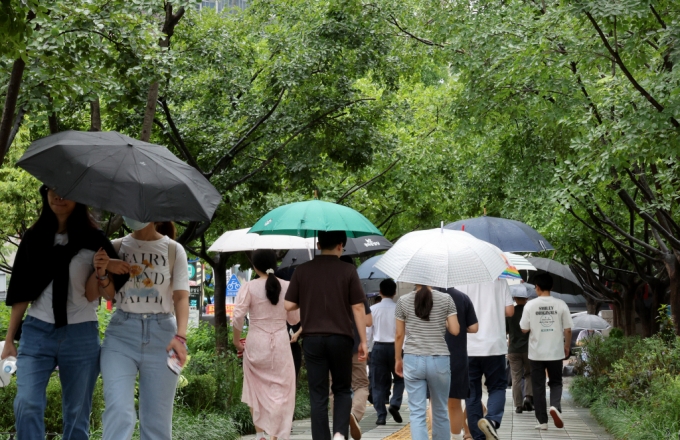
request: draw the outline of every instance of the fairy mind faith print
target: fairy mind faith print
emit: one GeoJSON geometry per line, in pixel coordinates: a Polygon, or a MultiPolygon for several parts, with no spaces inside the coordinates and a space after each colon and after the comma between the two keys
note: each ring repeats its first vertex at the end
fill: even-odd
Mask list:
{"type": "Polygon", "coordinates": [[[169,273],[167,266],[167,257],[163,254],[143,253],[124,253],[122,258],[130,264],[130,277],[124,293],[122,293],[122,304],[145,302],[153,302],[162,304],[162,297],[157,286],[163,285],[169,273]]]}

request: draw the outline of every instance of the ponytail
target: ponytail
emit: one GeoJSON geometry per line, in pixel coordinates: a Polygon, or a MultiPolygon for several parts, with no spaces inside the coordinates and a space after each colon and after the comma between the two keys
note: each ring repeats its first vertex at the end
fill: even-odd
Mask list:
{"type": "Polygon", "coordinates": [[[281,285],[274,273],[277,261],[275,252],[272,250],[256,250],[252,256],[252,262],[254,267],[259,271],[267,274],[267,277],[265,285],[266,295],[272,305],[277,305],[280,299],[281,285]]]}
{"type": "Polygon", "coordinates": [[[174,241],[176,237],[176,229],[174,223],[171,221],[167,221],[165,222],[156,222],[155,227],[157,232],[168,237],[174,241]]]}
{"type": "Polygon", "coordinates": [[[415,312],[416,316],[425,321],[429,321],[430,313],[433,307],[433,297],[432,293],[427,286],[422,286],[416,293],[414,302],[415,312]]]}

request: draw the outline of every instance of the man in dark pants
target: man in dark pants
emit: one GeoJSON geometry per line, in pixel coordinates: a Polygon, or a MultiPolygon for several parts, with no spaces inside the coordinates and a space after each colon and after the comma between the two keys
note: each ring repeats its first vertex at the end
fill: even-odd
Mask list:
{"type": "Polygon", "coordinates": [[[499,440],[497,432],[501,424],[504,412],[507,383],[506,361],[507,347],[505,328],[505,318],[514,315],[513,300],[506,280],[497,280],[492,282],[456,287],[470,298],[479,321],[479,329],[477,333],[467,335],[470,395],[466,400],[466,407],[469,429],[474,440],[499,440]],[[482,377],[484,377],[489,394],[487,405],[487,415],[483,416],[482,401],[482,377]]]}
{"type": "Polygon", "coordinates": [[[548,414],[546,407],[546,370],[548,371],[550,394],[550,408],[549,412],[557,428],[563,428],[564,424],[561,415],[562,375],[563,359],[569,356],[571,337],[572,320],[568,307],[564,301],[550,296],[553,283],[552,278],[548,273],[538,275],[533,279],[538,297],[527,304],[524,308],[520,325],[523,332],[530,333],[529,344],[529,357],[531,365],[531,376],[534,396],[535,414],[538,421],[536,429],[547,430],[548,414]]]}
{"type": "Polygon", "coordinates": [[[310,391],[312,430],[313,440],[330,440],[328,413],[329,391],[329,372],[332,379],[332,390],[334,395],[333,424],[334,439],[339,440],[348,438],[352,398],[351,382],[352,378],[352,351],[354,340],[351,316],[353,316],[361,340],[358,351],[358,359],[365,362],[367,354],[364,301],[365,297],[356,269],[352,266],[339,260],[347,239],[345,231],[318,231],[318,246],[322,253],[312,260],[299,266],[293,275],[286,294],[285,307],[288,311],[300,309],[304,352],[310,391]]]}
{"type": "Polygon", "coordinates": [[[372,306],[371,311],[373,318],[373,335],[374,341],[371,366],[373,378],[373,401],[378,417],[376,424],[385,425],[388,410],[396,422],[401,424],[402,418],[399,412],[401,406],[404,389],[404,379],[395,373],[395,348],[394,344],[396,331],[396,325],[395,314],[396,304],[393,300],[396,293],[396,283],[389,278],[380,282],[380,294],[382,301],[372,306]],[[393,382],[394,390],[391,399],[387,401],[393,382]],[[389,409],[385,407],[389,402],[389,409]]]}
{"type": "Polygon", "coordinates": [[[468,369],[468,359],[467,340],[468,334],[477,333],[479,326],[473,303],[468,296],[454,288],[436,290],[448,293],[454,301],[461,331],[457,337],[446,331],[445,338],[450,354],[451,378],[448,403],[448,407],[451,430],[451,440],[464,440],[464,415],[462,407],[462,401],[470,396],[470,385],[468,369]]]}

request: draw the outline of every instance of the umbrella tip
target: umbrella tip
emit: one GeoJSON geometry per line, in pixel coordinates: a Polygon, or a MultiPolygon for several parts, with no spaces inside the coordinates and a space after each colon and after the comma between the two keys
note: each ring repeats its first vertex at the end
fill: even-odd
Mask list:
{"type": "Polygon", "coordinates": [[[443,234],[444,226],[444,221],[441,221],[441,231],[443,234]]]}

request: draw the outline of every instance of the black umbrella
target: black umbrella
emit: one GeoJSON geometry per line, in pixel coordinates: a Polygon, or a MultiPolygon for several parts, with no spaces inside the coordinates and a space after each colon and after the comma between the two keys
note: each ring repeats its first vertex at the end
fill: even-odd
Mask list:
{"type": "Polygon", "coordinates": [[[446,225],[445,228],[455,230],[464,230],[479,239],[492,244],[496,246],[505,252],[539,252],[547,250],[554,250],[551,244],[540,234],[536,230],[525,224],[518,221],[493,217],[483,216],[476,218],[462,220],[446,225]]]}
{"type": "Polygon", "coordinates": [[[537,271],[532,271],[527,274],[522,276],[527,281],[532,283],[536,275],[543,273],[549,273],[553,279],[553,291],[564,294],[579,295],[583,295],[583,289],[580,283],[569,267],[551,259],[534,257],[531,257],[527,260],[536,267],[537,271]]]}
{"type": "MultiPolygon", "coordinates": [[[[357,238],[348,238],[343,255],[351,257],[356,257],[384,251],[392,247],[393,244],[383,236],[375,235],[370,235],[357,238]]],[[[295,267],[310,260],[310,252],[303,249],[295,249],[287,252],[278,268],[295,267]]],[[[316,250],[315,255],[319,255],[320,251],[316,250]]]]}
{"type": "Polygon", "coordinates": [[[210,221],[221,199],[220,194],[199,171],[180,160],[165,147],[140,141],[115,132],[93,132],[65,131],[33,142],[17,164],[53,189],[62,197],[91,206],[130,217],[140,221],[201,220],[210,221]]]}

